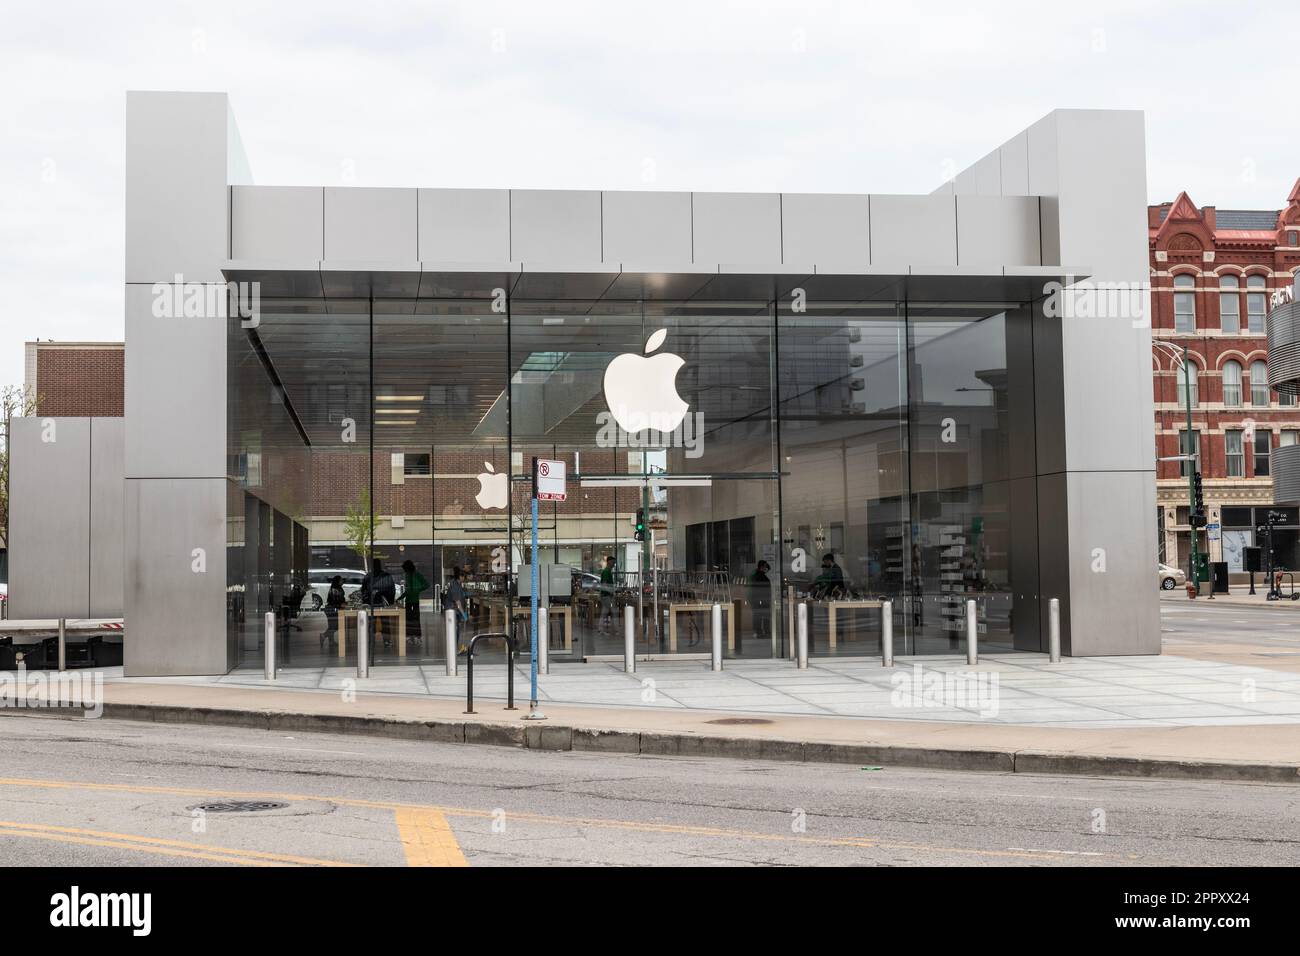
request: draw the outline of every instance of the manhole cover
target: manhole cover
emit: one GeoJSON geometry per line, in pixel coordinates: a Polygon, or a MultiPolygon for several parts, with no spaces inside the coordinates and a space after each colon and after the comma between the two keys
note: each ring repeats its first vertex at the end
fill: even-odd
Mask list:
{"type": "Polygon", "coordinates": [[[200,804],[187,808],[191,811],[202,811],[208,813],[233,813],[254,812],[286,808],[288,803],[269,801],[224,801],[200,804]]]}
{"type": "Polygon", "coordinates": [[[773,723],[773,720],[758,718],[734,717],[732,718],[724,718],[707,721],[708,724],[723,725],[760,725],[773,723]]]}

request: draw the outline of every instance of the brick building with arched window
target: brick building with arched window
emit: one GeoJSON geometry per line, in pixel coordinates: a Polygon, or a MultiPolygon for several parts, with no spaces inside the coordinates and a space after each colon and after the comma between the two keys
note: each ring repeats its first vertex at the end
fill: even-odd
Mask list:
{"type": "MultiPolygon", "coordinates": [[[[1198,453],[1209,529],[1201,532],[1200,548],[1209,548],[1210,561],[1227,560],[1231,572],[1241,570],[1241,547],[1254,543],[1255,509],[1267,509],[1273,501],[1269,464],[1271,448],[1300,442],[1300,410],[1295,399],[1268,389],[1265,319],[1273,291],[1291,285],[1300,263],[1300,181],[1296,182],[1282,210],[1221,210],[1211,206],[1198,207],[1184,191],[1172,202],[1148,207],[1156,446],[1159,459],[1193,452],[1198,453]],[[1185,346],[1191,360],[1192,431],[1188,436],[1181,357],[1185,346]]],[[[1159,460],[1156,473],[1160,560],[1186,568],[1190,541],[1187,464],[1159,460]]],[[[1300,567],[1300,515],[1291,507],[1285,525],[1273,534],[1277,560],[1288,568],[1300,567]]]]}

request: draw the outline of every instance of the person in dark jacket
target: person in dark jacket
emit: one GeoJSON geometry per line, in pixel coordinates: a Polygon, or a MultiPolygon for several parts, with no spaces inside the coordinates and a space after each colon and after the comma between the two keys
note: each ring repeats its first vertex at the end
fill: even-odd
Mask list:
{"type": "Polygon", "coordinates": [[[461,624],[468,619],[468,597],[462,582],[462,572],[460,566],[454,566],[449,580],[444,591],[443,598],[444,610],[454,610],[457,650],[457,654],[465,654],[467,650],[466,646],[460,642],[461,624]]]}
{"type": "Polygon", "coordinates": [[[346,605],[346,594],[344,590],[341,576],[337,575],[331,579],[325,602],[324,611],[327,622],[327,626],[321,637],[320,643],[323,650],[328,642],[336,642],[338,613],[340,609],[346,605]]]}
{"type": "Polygon", "coordinates": [[[833,553],[827,552],[822,559],[822,570],[813,583],[812,594],[815,599],[832,598],[843,593],[845,585],[845,578],[842,570],[836,562],[833,553]]]}
{"type": "Polygon", "coordinates": [[[419,601],[421,593],[429,588],[429,583],[417,569],[412,561],[408,559],[403,562],[404,586],[402,598],[406,622],[406,634],[408,643],[419,643],[422,637],[419,610],[419,601]]]}
{"type": "MultiPolygon", "coordinates": [[[[363,602],[374,607],[387,607],[396,603],[396,586],[393,576],[384,569],[380,559],[374,559],[372,571],[363,578],[361,592],[363,602]]],[[[374,630],[376,638],[382,637],[385,648],[390,647],[392,640],[390,635],[382,633],[382,628],[379,618],[375,617],[374,630]]]]}

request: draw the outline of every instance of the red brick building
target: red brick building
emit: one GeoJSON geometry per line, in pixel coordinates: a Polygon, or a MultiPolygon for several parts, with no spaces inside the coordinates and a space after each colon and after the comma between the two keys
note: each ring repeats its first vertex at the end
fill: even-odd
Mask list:
{"type": "Polygon", "coordinates": [[[25,344],[25,383],[28,395],[38,398],[37,415],[57,417],[123,417],[124,375],[124,345],[120,342],[72,342],[34,341],[25,344]]]}
{"type": "MultiPolygon", "coordinates": [[[[1212,206],[1198,207],[1184,191],[1172,202],[1149,207],[1149,233],[1156,445],[1158,458],[1198,451],[1209,530],[1201,532],[1200,546],[1214,561],[1227,560],[1232,571],[1240,569],[1240,549],[1254,541],[1255,509],[1266,509],[1273,503],[1268,454],[1273,447],[1300,442],[1300,408],[1293,399],[1268,389],[1265,319],[1273,291],[1291,284],[1300,265],[1300,180],[1280,210],[1222,210],[1212,206]],[[1191,361],[1192,437],[1188,438],[1180,358],[1185,345],[1191,361]]],[[[1183,463],[1163,460],[1157,464],[1157,494],[1160,559],[1186,569],[1189,548],[1188,483],[1183,463]]],[[[1284,565],[1295,569],[1300,561],[1300,515],[1290,514],[1284,527],[1275,532],[1274,547],[1284,565]]]]}

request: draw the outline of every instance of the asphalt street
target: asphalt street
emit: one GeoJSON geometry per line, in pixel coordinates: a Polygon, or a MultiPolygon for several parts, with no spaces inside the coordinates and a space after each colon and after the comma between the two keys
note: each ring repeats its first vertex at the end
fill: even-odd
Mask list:
{"type": "Polygon", "coordinates": [[[0,857],[9,865],[582,865],[1140,865],[1300,864],[1300,789],[1295,786],[921,771],[850,766],[523,751],[507,748],[308,734],[292,736],[252,730],[61,718],[47,715],[2,715],[0,719],[0,857]],[[228,812],[234,800],[263,805],[259,810],[228,812]]]}

